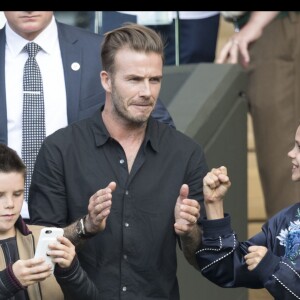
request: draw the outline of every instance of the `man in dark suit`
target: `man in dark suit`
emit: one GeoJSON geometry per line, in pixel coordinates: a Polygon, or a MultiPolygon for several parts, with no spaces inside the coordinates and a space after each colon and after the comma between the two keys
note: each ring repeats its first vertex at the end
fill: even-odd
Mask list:
{"type": "MultiPolygon", "coordinates": [[[[52,11],[4,11],[7,22],[5,27],[0,30],[0,143],[4,143],[17,151],[21,157],[22,139],[22,117],[23,97],[22,82],[24,65],[29,55],[24,51],[24,46],[29,42],[36,42],[41,48],[36,57],[42,77],[44,93],[46,136],[52,133],[58,129],[76,121],[91,116],[100,106],[104,104],[105,96],[100,80],[101,65],[100,60],[100,48],[102,36],[90,32],[82,29],[57,22],[54,17],[52,11]]],[[[172,118],[161,101],[156,106],[153,116],[157,119],[174,126],[172,118]]],[[[21,212],[24,219],[29,219],[26,201],[21,212]]]]}

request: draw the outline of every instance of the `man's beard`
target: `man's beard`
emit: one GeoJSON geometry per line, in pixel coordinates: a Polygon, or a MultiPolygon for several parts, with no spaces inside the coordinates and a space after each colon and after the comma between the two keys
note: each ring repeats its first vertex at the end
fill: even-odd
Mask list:
{"type": "Polygon", "coordinates": [[[117,93],[115,88],[113,88],[113,93],[112,91],[111,97],[113,108],[113,110],[117,117],[123,120],[135,127],[139,127],[146,123],[148,121],[149,117],[150,116],[143,115],[135,116],[132,114],[127,110],[126,109],[124,105],[123,98],[117,93]]]}

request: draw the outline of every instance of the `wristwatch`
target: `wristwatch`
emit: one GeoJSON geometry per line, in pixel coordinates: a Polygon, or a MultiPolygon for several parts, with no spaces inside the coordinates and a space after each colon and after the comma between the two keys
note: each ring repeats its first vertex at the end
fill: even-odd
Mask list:
{"type": "Polygon", "coordinates": [[[87,232],[85,226],[85,222],[86,216],[83,216],[85,217],[79,219],[76,225],[76,232],[78,237],[82,239],[86,239],[94,236],[98,233],[91,233],[87,232]]]}

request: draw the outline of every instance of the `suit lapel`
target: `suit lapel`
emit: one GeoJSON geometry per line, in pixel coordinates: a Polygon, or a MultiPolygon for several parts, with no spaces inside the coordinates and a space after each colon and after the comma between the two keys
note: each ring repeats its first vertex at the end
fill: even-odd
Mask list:
{"type": "Polygon", "coordinates": [[[71,32],[68,32],[68,28],[63,24],[57,22],[59,42],[61,52],[64,71],[65,83],[66,87],[67,107],[68,123],[70,124],[78,119],[79,105],[80,93],[81,71],[81,49],[78,45],[78,37],[74,36],[71,32]]]}
{"type": "Polygon", "coordinates": [[[6,99],[5,78],[5,52],[6,42],[5,31],[5,27],[3,27],[0,31],[0,117],[0,143],[2,143],[7,144],[8,140],[7,133],[7,116],[6,99]]]}
{"type": "MultiPolygon", "coordinates": [[[[78,45],[78,38],[72,34],[64,24],[57,22],[59,40],[64,72],[66,89],[67,107],[68,123],[71,123],[78,119],[80,93],[81,71],[81,67],[76,71],[76,67],[81,66],[81,49],[78,45]]],[[[6,44],[5,27],[0,30],[0,115],[1,113],[0,122],[0,143],[7,144],[7,112],[6,103],[5,80],[5,48],[6,44]]]]}

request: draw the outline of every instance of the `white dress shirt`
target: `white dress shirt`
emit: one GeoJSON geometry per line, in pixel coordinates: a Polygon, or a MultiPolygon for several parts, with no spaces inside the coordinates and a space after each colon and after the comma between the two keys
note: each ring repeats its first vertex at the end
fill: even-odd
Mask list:
{"type": "MultiPolygon", "coordinates": [[[[54,17],[51,22],[38,36],[34,41],[43,49],[38,52],[36,58],[37,62],[40,68],[43,82],[45,115],[46,136],[52,133],[58,129],[64,127],[68,124],[67,117],[67,112],[66,93],[62,61],[58,38],[57,27],[54,17]]],[[[23,69],[28,56],[27,52],[22,49],[29,41],[20,36],[13,31],[7,22],[6,27],[5,73],[6,101],[7,106],[8,136],[8,146],[16,150],[21,158],[22,136],[22,118],[23,96],[23,69]]],[[[29,217],[27,204],[25,201],[21,213],[24,219],[29,217]]]]}

